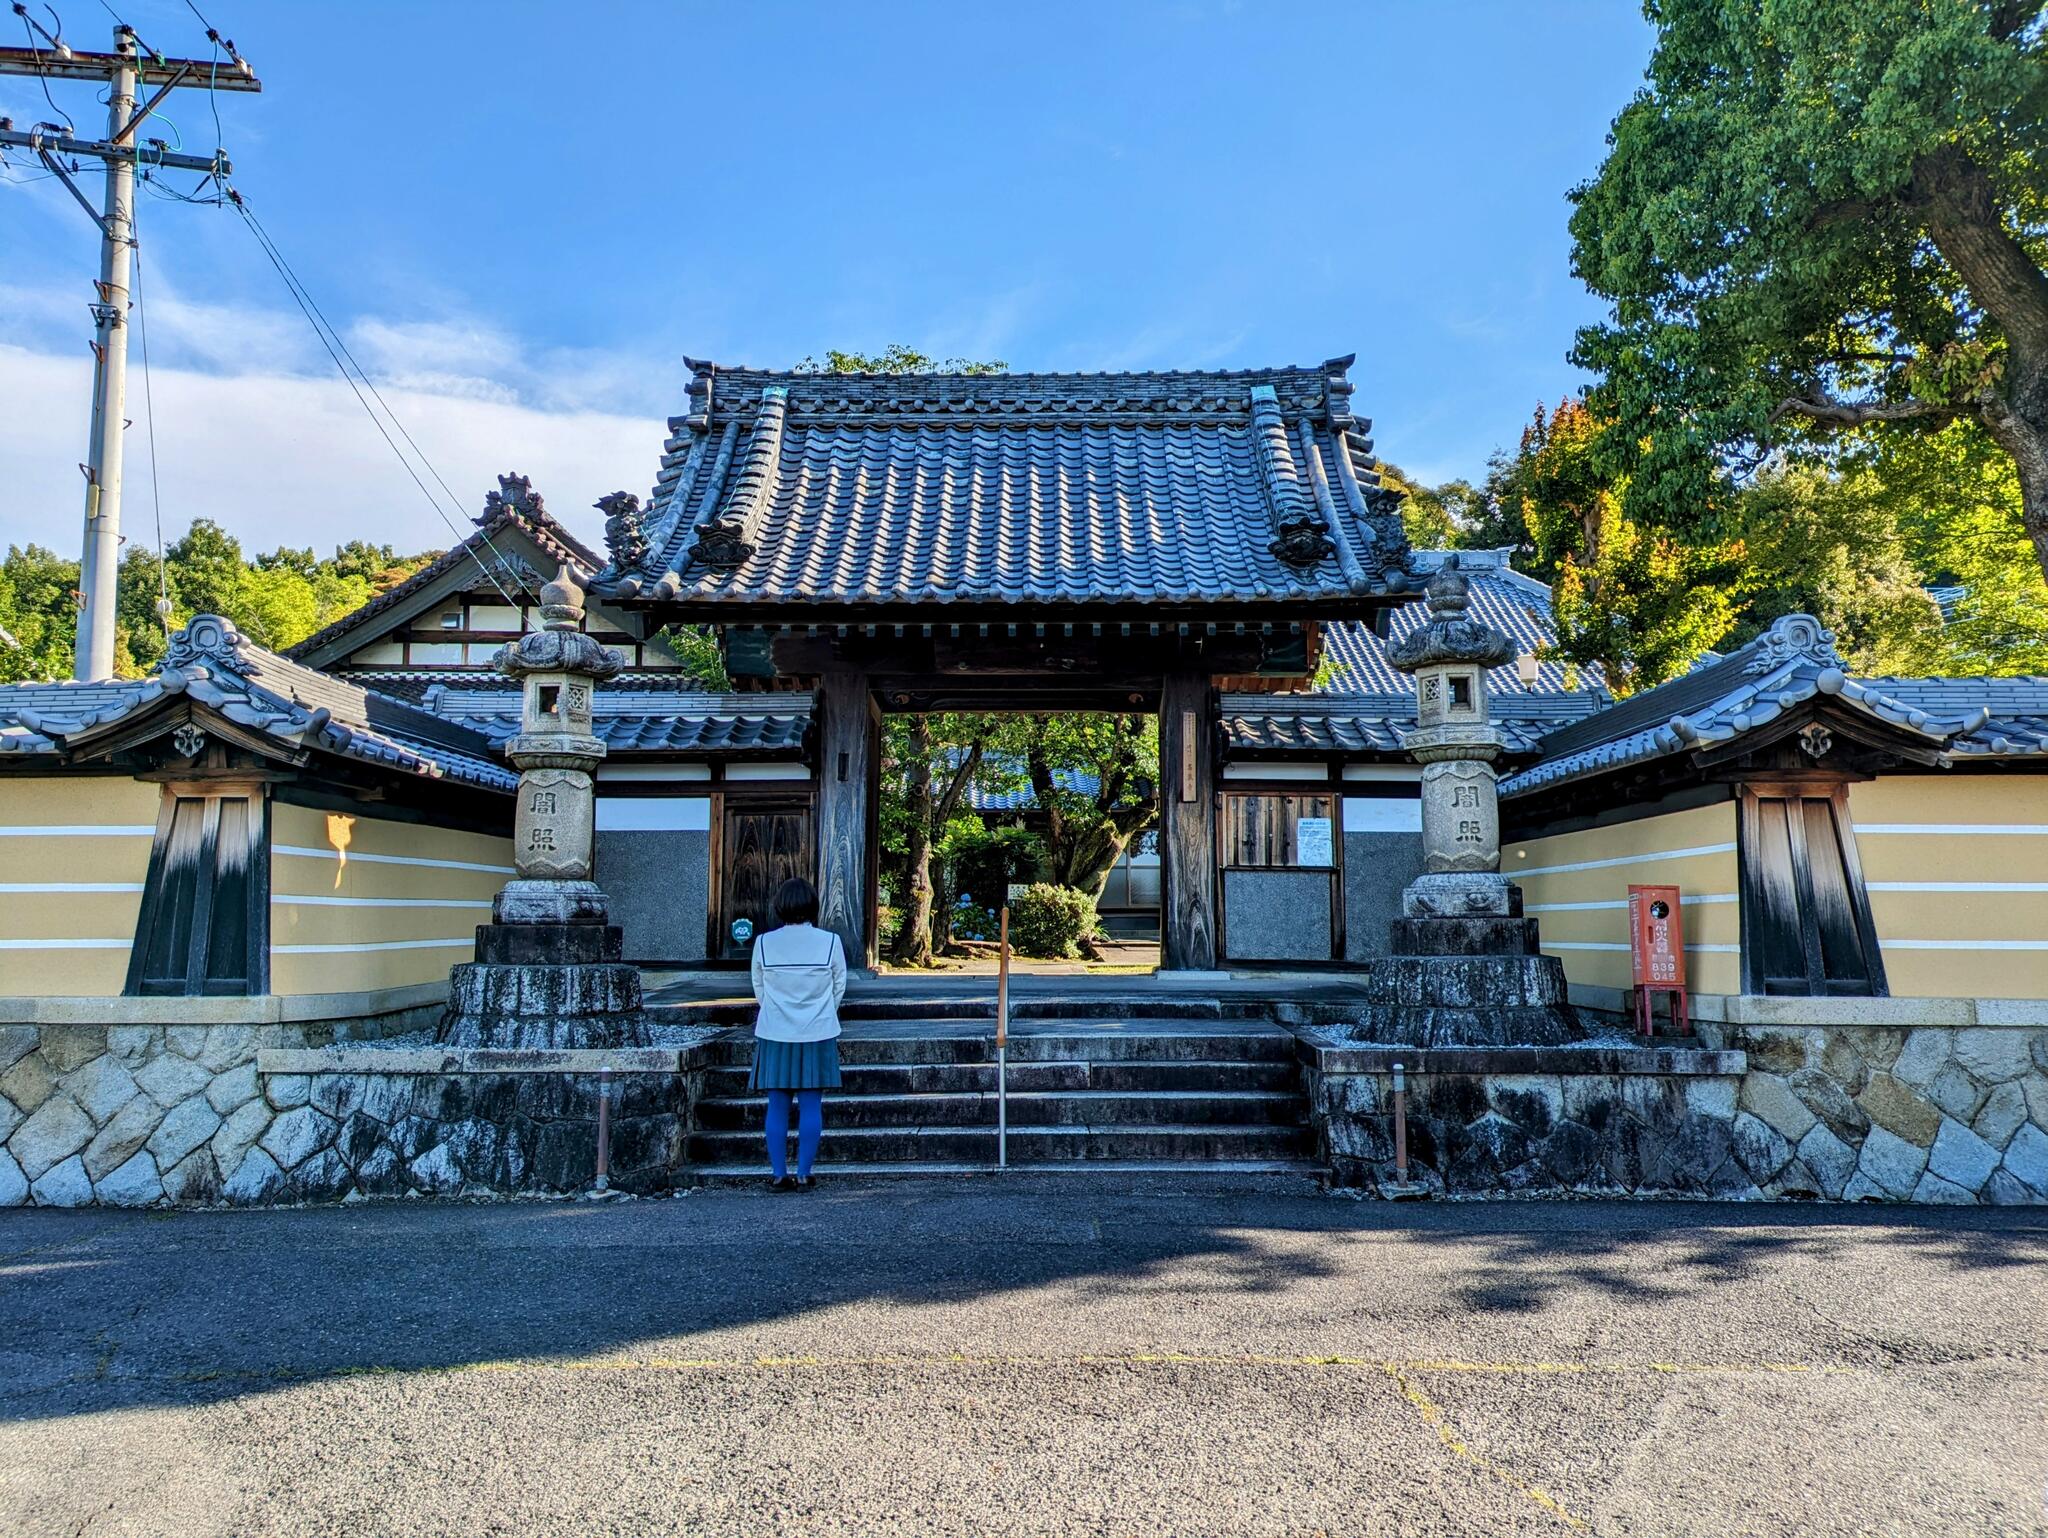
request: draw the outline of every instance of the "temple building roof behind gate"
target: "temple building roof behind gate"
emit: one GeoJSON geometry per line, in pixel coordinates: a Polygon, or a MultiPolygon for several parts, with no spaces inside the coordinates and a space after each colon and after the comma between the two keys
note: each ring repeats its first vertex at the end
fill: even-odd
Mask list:
{"type": "Polygon", "coordinates": [[[914,605],[997,610],[1016,605],[1254,610],[1285,605],[1298,617],[1367,612],[1414,590],[1395,496],[1377,483],[1366,420],[1352,416],[1346,357],[1310,368],[1145,374],[839,375],[728,369],[693,361],[689,412],[675,418],[649,505],[607,498],[610,562],[593,583],[595,594],[729,616],[741,605],[785,604],[818,613],[914,605]]]}

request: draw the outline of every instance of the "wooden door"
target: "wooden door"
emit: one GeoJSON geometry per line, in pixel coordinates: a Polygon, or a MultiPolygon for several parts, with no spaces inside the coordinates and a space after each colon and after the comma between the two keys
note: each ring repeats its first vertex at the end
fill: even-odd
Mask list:
{"type": "Polygon", "coordinates": [[[725,960],[748,960],[753,937],[776,924],[772,906],[775,893],[784,881],[797,876],[816,881],[812,815],[809,808],[729,806],[725,811],[721,900],[711,954],[725,960]],[[735,938],[734,922],[743,918],[751,928],[746,939],[735,938]]]}
{"type": "Polygon", "coordinates": [[[1883,996],[1886,991],[1881,953],[1872,924],[1843,787],[1745,785],[1742,800],[1741,842],[1743,959],[1746,991],[1759,994],[1822,996],[1883,996]]]}

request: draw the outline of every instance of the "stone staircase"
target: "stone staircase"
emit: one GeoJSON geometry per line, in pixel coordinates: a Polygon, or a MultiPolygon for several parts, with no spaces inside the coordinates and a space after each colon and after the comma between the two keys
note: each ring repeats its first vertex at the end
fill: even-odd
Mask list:
{"type": "MultiPolygon", "coordinates": [[[[1175,1006],[1165,1015],[1137,1008],[1073,1019],[1050,1000],[1036,1004],[1051,1017],[1012,1019],[1008,1053],[1008,1159],[1012,1167],[1102,1171],[1313,1171],[1314,1139],[1293,1035],[1247,1008],[1175,1006]]],[[[821,1165],[877,1173],[941,1173],[995,1168],[997,1157],[997,1065],[989,1010],[954,1006],[952,1018],[848,1019],[841,1041],[842,1089],[827,1095],[821,1165]]],[[[710,1044],[693,1086],[693,1113],[686,1158],[693,1173],[712,1177],[766,1173],[762,1136],[764,1100],[745,1088],[753,1047],[750,1032],[738,1028],[710,1044]]]]}

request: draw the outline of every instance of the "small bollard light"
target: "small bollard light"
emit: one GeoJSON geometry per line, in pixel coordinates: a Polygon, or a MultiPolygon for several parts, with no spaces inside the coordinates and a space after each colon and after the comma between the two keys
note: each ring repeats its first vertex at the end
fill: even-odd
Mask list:
{"type": "Polygon", "coordinates": [[[609,1065],[598,1068],[598,1098],[597,1141],[593,1189],[599,1193],[609,1190],[610,1139],[609,1106],[613,1070],[609,1065]]]}
{"type": "Polygon", "coordinates": [[[1396,1174],[1397,1183],[1405,1187],[1409,1182],[1405,1105],[1406,1087],[1404,1062],[1397,1061],[1392,1064],[1392,1085],[1394,1105],[1394,1131],[1396,1174]]]}

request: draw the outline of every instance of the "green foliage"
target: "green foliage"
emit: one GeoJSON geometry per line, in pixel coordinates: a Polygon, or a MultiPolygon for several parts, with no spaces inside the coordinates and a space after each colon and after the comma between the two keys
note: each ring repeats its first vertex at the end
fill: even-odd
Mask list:
{"type": "Polygon", "coordinates": [[[1001,361],[977,361],[955,358],[936,360],[901,343],[890,344],[881,354],[870,355],[829,349],[822,363],[807,355],[792,372],[827,374],[867,373],[886,374],[938,374],[993,375],[1007,372],[1007,364],[1001,361]]]}
{"type": "Polygon", "coordinates": [[[1094,937],[1099,931],[1094,895],[1073,888],[1037,882],[1021,893],[1011,908],[1010,935],[1013,948],[1022,956],[1052,959],[1075,959],[1081,955],[1081,943],[1094,937]]]}
{"type": "Polygon", "coordinates": [[[1453,480],[1434,487],[1423,484],[1392,463],[1381,461],[1377,467],[1382,486],[1405,497],[1401,511],[1405,535],[1411,547],[1419,549],[1442,549],[1468,547],[1464,531],[1484,515],[1484,494],[1464,480],[1453,480]]]}
{"type": "Polygon", "coordinates": [[[1728,644],[1741,645],[1785,613],[1812,613],[1835,633],[1839,649],[1854,671],[1876,674],[1925,674],[1939,670],[1944,655],[1940,613],[1911,561],[1895,504],[1877,473],[1863,467],[1839,475],[1818,464],[1772,465],[1743,491],[1737,506],[1747,555],[1745,611],[1728,644]]]}
{"type": "MultiPolygon", "coordinates": [[[[167,634],[200,613],[222,613],[255,643],[274,650],[286,649],[367,602],[383,587],[402,580],[435,554],[398,558],[389,547],[352,542],[330,559],[316,558],[311,550],[284,547],[246,559],[238,541],[213,521],[201,518],[167,548],[161,565],[154,551],[137,543],[124,550],[116,585],[116,672],[120,677],[145,675],[162,657],[167,634]],[[159,601],[168,597],[169,614],[160,613],[159,601]]],[[[0,574],[0,626],[20,643],[13,648],[0,641],[0,681],[69,676],[77,610],[78,564],[32,546],[10,550],[0,574]]]]}
{"type": "Polygon", "coordinates": [[[1738,540],[1693,544],[1637,522],[1625,514],[1626,481],[1610,474],[1604,449],[1611,428],[1581,402],[1568,399],[1547,415],[1539,406],[1515,456],[1498,464],[1492,484],[1533,546],[1533,566],[1551,581],[1558,639],[1548,655],[1579,667],[1597,664],[1614,694],[1626,695],[1674,677],[1726,636],[1735,622],[1744,551],[1738,540]]]}
{"type": "Polygon", "coordinates": [[[1976,423],[1959,422],[1938,433],[1866,435],[1851,444],[1845,458],[1847,472],[1868,488],[1869,518],[1888,520],[1895,528],[1911,568],[1928,584],[1961,586],[1965,591],[1938,637],[1930,670],[1962,675],[2048,673],[2048,583],[2030,556],[2030,545],[2021,521],[2021,495],[2015,466],[1976,423]]]}
{"type": "Polygon", "coordinates": [[[0,629],[12,642],[0,637],[0,683],[67,678],[71,672],[77,613],[78,562],[61,558],[48,549],[33,544],[26,547],[10,547],[0,567],[0,629]]]}
{"type": "Polygon", "coordinates": [[[984,908],[998,908],[1006,901],[1009,885],[1034,883],[1042,878],[1048,856],[1043,839],[1034,830],[1014,825],[987,827],[980,818],[956,820],[940,844],[949,872],[947,886],[957,900],[971,899],[984,908]]]}
{"type": "Polygon", "coordinates": [[[712,693],[730,691],[732,685],[715,629],[709,626],[678,625],[665,627],[656,633],[656,638],[664,644],[697,686],[712,693]]]}
{"type": "Polygon", "coordinates": [[[1038,811],[1044,820],[1048,879],[1099,896],[1112,869],[1132,838],[1156,821],[1159,807],[1158,721],[1153,715],[1064,712],[1031,717],[1025,729],[1025,763],[1038,811]],[[1094,791],[1072,788],[1070,776],[1093,780],[1094,791]]]}
{"type": "MultiPolygon", "coordinates": [[[[2048,447],[2048,279],[2040,272],[2048,180],[2048,63],[2036,5],[2000,0],[1661,0],[1646,7],[1659,32],[1646,87],[1619,115],[1598,177],[1573,191],[1574,270],[1614,305],[1608,322],[1581,331],[1573,359],[1601,376],[1594,401],[1619,424],[1603,445],[1631,520],[1700,538],[1719,538],[1736,520],[1740,474],[1758,465],[1773,438],[1791,444],[1868,421],[1893,442],[1960,417],[1982,418],[2008,452],[2048,447]]],[[[2037,557],[2048,560],[2048,485],[2028,494],[2037,557]]]]}

